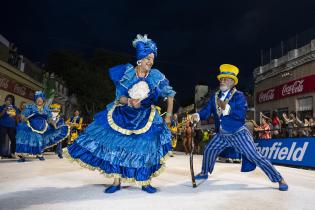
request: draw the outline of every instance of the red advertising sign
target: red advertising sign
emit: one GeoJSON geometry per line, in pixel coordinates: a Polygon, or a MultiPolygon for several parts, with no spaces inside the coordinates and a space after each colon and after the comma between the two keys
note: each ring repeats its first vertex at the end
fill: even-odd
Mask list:
{"type": "Polygon", "coordinates": [[[33,100],[33,98],[35,91],[21,84],[16,81],[9,78],[2,74],[0,74],[0,89],[7,91],[20,96],[28,99],[33,100]]]}
{"type": "Polygon", "coordinates": [[[260,104],[266,102],[275,100],[296,95],[310,92],[315,91],[315,75],[312,75],[307,77],[301,78],[297,80],[291,81],[282,85],[271,88],[257,93],[256,101],[260,104]]]}

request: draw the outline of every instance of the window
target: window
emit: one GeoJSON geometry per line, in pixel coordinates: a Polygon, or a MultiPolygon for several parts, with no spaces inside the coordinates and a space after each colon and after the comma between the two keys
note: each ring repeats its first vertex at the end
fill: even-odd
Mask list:
{"type": "Polygon", "coordinates": [[[297,105],[298,117],[302,120],[306,117],[313,117],[313,98],[312,96],[310,97],[306,97],[297,99],[297,105]]]}

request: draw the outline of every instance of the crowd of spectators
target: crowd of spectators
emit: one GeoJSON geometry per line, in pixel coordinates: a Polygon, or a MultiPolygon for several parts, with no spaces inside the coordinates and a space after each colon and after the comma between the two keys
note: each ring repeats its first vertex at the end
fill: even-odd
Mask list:
{"type": "Polygon", "coordinates": [[[304,119],[299,119],[294,111],[288,114],[283,112],[280,116],[275,110],[270,118],[260,113],[260,124],[254,123],[254,134],[256,138],[264,139],[279,138],[305,137],[315,136],[315,126],[314,119],[309,116],[305,116],[304,119]]]}

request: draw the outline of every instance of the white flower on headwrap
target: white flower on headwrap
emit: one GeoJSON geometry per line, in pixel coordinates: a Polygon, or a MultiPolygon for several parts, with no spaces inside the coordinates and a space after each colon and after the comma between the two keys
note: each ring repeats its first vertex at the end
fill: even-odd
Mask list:
{"type": "Polygon", "coordinates": [[[153,41],[147,37],[147,33],[146,35],[145,33],[143,37],[141,34],[137,34],[136,40],[135,38],[132,43],[133,47],[137,47],[136,46],[139,41],[142,42],[146,43],[150,41],[153,41]]]}
{"type": "Polygon", "coordinates": [[[128,90],[128,92],[129,96],[133,99],[140,99],[140,101],[141,101],[146,98],[147,98],[150,91],[148,84],[144,81],[140,81],[132,86],[132,88],[128,90]]]}

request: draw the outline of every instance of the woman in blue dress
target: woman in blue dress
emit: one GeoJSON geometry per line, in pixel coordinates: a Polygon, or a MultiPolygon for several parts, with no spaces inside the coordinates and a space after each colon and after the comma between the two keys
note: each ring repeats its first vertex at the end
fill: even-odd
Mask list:
{"type": "Polygon", "coordinates": [[[42,154],[45,149],[56,144],[61,141],[69,135],[69,130],[68,126],[57,128],[56,124],[51,120],[52,115],[50,110],[47,105],[44,104],[45,96],[42,91],[36,91],[34,97],[34,104],[27,104],[21,114],[22,121],[18,124],[17,128],[16,141],[16,155],[20,156],[19,162],[25,162],[25,156],[31,155],[35,155],[40,160],[45,160],[42,154]]]}
{"type": "Polygon", "coordinates": [[[95,115],[94,120],[76,140],[73,144],[68,147],[68,155],[83,166],[94,170],[97,169],[108,177],[114,178],[114,183],[104,191],[107,193],[113,193],[120,189],[121,179],[134,182],[142,186],[142,190],[151,193],[156,192],[156,188],[152,187],[150,183],[152,177],[157,176],[164,167],[166,156],[170,155],[172,147],[171,142],[171,134],[165,123],[166,122],[169,123],[173,107],[173,99],[175,92],[169,84],[169,82],[161,72],[156,69],[151,69],[155,58],[157,55],[157,48],[155,43],[145,35],[137,35],[137,38],[133,41],[133,45],[136,49],[137,59],[137,66],[135,67],[130,64],[115,66],[109,70],[110,77],[116,87],[116,97],[114,102],[108,105],[105,110],[95,115]],[[164,123],[162,118],[154,105],[159,97],[167,98],[168,106],[164,123]]]}

